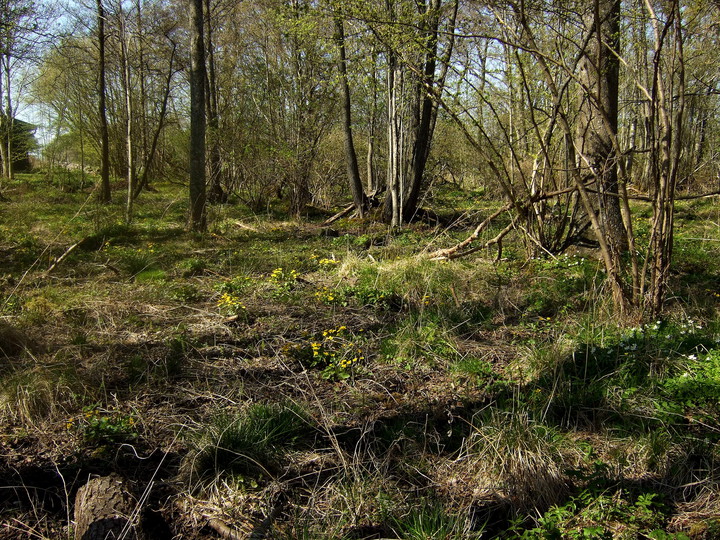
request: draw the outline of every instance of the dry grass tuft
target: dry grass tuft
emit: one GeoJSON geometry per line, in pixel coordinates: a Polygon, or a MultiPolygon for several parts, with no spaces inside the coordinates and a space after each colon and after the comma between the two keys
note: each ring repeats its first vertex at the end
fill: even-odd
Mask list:
{"type": "Polygon", "coordinates": [[[516,411],[514,413],[493,412],[487,422],[476,427],[469,444],[470,459],[478,468],[478,494],[494,491],[509,499],[517,510],[523,512],[534,511],[541,513],[564,499],[572,486],[563,472],[565,459],[561,446],[564,442],[557,431],[552,428],[533,421],[526,412],[516,411]]]}

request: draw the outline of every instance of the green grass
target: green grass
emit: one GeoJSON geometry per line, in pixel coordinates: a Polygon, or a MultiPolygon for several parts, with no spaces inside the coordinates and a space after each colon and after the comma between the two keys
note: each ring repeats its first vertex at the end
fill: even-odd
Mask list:
{"type": "MultiPolygon", "coordinates": [[[[601,266],[591,251],[526,261],[522,244],[508,236],[501,261],[494,263],[492,251],[449,262],[428,261],[424,252],[463,239],[470,229],[442,230],[417,223],[397,232],[366,220],[340,219],[329,236],[318,216],[305,221],[289,221],[274,208],[259,215],[236,203],[212,208],[208,234],[185,232],[186,193],[179,186],[157,183],[157,192],[141,194],[132,223],[124,223],[121,194],[108,206],[99,205],[69,177],[49,181],[36,176],[20,178],[7,192],[10,202],[0,206],[0,318],[21,329],[41,346],[3,358],[0,409],[8,455],[26,455],[41,468],[57,464],[68,479],[87,463],[110,470],[126,468],[145,482],[151,478],[128,449],[143,457],[167,449],[172,466],[159,465],[171,486],[183,485],[172,496],[190,512],[210,509],[236,525],[266,515],[281,493],[288,501],[271,532],[277,538],[470,538],[486,524],[490,535],[511,538],[617,538],[684,538],[717,531],[717,506],[720,398],[720,253],[717,206],[710,201],[679,202],[675,261],[666,313],[661,320],[622,320],[612,315],[601,266]],[[84,242],[48,275],[44,273],[71,245],[84,242]]],[[[487,214],[498,202],[444,186],[436,193],[448,216],[463,208],[487,214]]],[[[490,239],[503,226],[502,219],[484,234],[490,239]]],[[[647,216],[638,220],[641,241],[647,216]]]]}

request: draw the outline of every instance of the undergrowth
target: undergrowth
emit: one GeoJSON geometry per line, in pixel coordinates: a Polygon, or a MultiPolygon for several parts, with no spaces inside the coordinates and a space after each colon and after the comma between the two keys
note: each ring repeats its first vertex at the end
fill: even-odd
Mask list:
{"type": "Polygon", "coordinates": [[[720,529],[720,255],[712,201],[679,202],[675,273],[663,318],[620,320],[610,312],[601,266],[592,250],[527,261],[520,244],[504,246],[502,261],[493,262],[493,252],[448,262],[427,261],[425,247],[440,240],[464,238],[465,230],[438,234],[438,229],[416,222],[399,232],[381,224],[347,218],[333,224],[333,234],[320,224],[325,215],[299,223],[258,215],[235,203],[213,209],[215,219],[207,235],[187,234],[177,186],[159,184],[137,200],[135,221],[127,225],[120,202],[100,207],[74,178],[23,180],[0,215],[0,318],[23,335],[3,337],[7,352],[0,361],[1,469],[13,485],[39,470],[59,472],[69,485],[56,489],[53,502],[0,513],[3,524],[36,513],[35,525],[56,531],[70,527],[72,478],[113,471],[132,477],[142,488],[164,478],[162,494],[147,502],[191,539],[199,522],[216,517],[238,529],[271,516],[271,534],[278,538],[713,538],[720,529]],[[79,244],[48,274],[47,271],[75,243],[79,244]]]}

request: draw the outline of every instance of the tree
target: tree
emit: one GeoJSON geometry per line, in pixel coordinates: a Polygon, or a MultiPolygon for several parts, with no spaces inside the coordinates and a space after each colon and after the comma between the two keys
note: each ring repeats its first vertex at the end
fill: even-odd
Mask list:
{"type": "Polygon", "coordinates": [[[109,174],[110,170],[109,155],[109,137],[107,116],[106,93],[105,30],[105,14],[103,4],[103,0],[97,0],[97,30],[98,52],[98,87],[97,91],[98,97],[98,114],[100,130],[100,166],[101,184],[99,194],[99,200],[104,203],[111,203],[111,191],[109,174]]]}
{"type": "Polygon", "coordinates": [[[46,38],[38,31],[45,16],[40,5],[33,0],[0,0],[0,100],[4,103],[0,108],[4,119],[3,126],[5,130],[4,144],[0,146],[0,156],[3,162],[3,176],[10,180],[13,176],[14,149],[13,144],[13,124],[20,104],[17,96],[27,89],[30,79],[26,64],[31,60],[40,56],[43,42],[46,38]]]}
{"type": "Polygon", "coordinates": [[[342,18],[335,16],[336,36],[339,55],[338,63],[342,93],[343,127],[345,143],[346,168],[354,205],[359,215],[363,215],[366,208],[367,200],[364,192],[353,138],[350,89],[348,80],[344,28],[342,18]]]}
{"type": "Polygon", "coordinates": [[[373,30],[386,47],[387,71],[387,103],[388,149],[387,181],[388,191],[384,207],[384,220],[395,226],[411,220],[416,212],[436,122],[440,98],[443,92],[454,45],[455,24],[459,6],[458,0],[445,3],[441,0],[426,0],[415,3],[415,14],[408,3],[398,0],[386,2],[385,15],[390,27],[373,30]],[[443,51],[440,52],[440,35],[447,36],[443,51]],[[413,32],[407,35],[407,28],[412,28],[413,32]]]}
{"type": "Polygon", "coordinates": [[[579,164],[582,176],[595,178],[596,204],[600,227],[598,233],[606,239],[613,265],[621,265],[620,256],[628,247],[626,232],[622,217],[618,185],[618,162],[619,158],[618,133],[618,115],[620,50],[620,0],[594,0],[585,16],[587,39],[579,64],[579,77],[582,87],[580,94],[579,117],[577,123],[577,147],[581,160],[579,164]]]}
{"type": "Polygon", "coordinates": [[[190,83],[190,139],[189,162],[190,228],[195,231],[204,231],[206,227],[206,215],[205,206],[206,202],[205,145],[206,120],[205,107],[205,83],[206,79],[203,4],[203,0],[190,0],[190,46],[191,60],[190,83]]]}

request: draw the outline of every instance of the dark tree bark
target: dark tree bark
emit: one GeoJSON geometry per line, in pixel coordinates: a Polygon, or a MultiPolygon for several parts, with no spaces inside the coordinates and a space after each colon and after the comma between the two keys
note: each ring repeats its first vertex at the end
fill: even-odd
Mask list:
{"type": "Polygon", "coordinates": [[[618,156],[617,142],[618,116],[619,70],[620,0],[594,0],[589,17],[591,37],[580,64],[580,79],[584,87],[578,125],[578,147],[580,151],[581,168],[586,168],[588,176],[595,176],[597,183],[596,205],[602,234],[605,238],[614,261],[618,264],[621,253],[627,250],[627,234],[622,218],[618,186],[618,156]]]}
{"type": "Polygon", "coordinates": [[[336,39],[339,50],[339,56],[338,67],[340,72],[343,97],[343,126],[345,138],[345,150],[347,174],[353,198],[354,205],[359,215],[363,216],[366,209],[367,200],[364,192],[360,175],[358,161],[353,138],[351,107],[351,97],[347,71],[345,42],[343,22],[338,16],[335,20],[336,32],[336,39]]]}
{"type": "Polygon", "coordinates": [[[99,51],[98,78],[98,110],[100,122],[101,166],[101,182],[100,187],[99,200],[104,203],[111,203],[111,191],[109,175],[109,141],[108,126],[106,110],[106,78],[105,55],[105,14],[102,0],[97,0],[98,43],[99,51]]]}
{"type": "Polygon", "coordinates": [[[204,231],[206,227],[206,211],[205,133],[206,129],[205,94],[205,84],[206,78],[203,9],[203,0],[190,0],[191,56],[191,70],[190,77],[191,95],[190,158],[189,168],[190,172],[189,186],[190,202],[190,229],[196,231],[204,231]]]}

